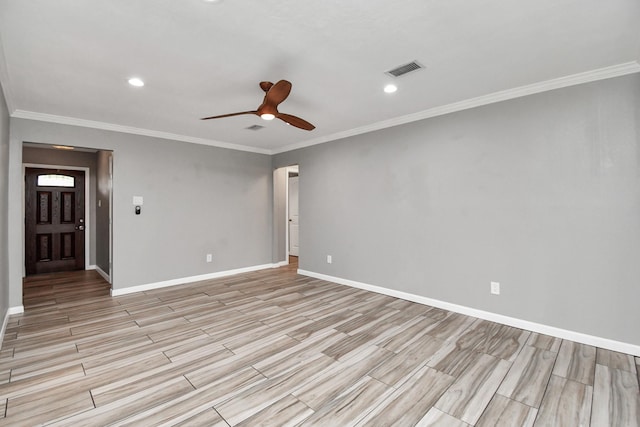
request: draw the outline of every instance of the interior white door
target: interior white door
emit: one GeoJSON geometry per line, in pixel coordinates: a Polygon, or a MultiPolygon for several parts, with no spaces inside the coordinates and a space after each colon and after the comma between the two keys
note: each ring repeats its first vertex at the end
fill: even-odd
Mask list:
{"type": "Polygon", "coordinates": [[[297,176],[289,178],[288,211],[289,221],[288,219],[289,229],[289,255],[298,256],[299,252],[299,201],[298,178],[297,176]]]}

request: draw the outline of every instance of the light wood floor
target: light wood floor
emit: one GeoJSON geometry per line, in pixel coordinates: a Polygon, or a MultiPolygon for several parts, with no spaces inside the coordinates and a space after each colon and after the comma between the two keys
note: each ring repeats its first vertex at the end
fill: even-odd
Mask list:
{"type": "Polygon", "coordinates": [[[103,296],[109,296],[111,286],[94,270],[86,270],[63,274],[57,273],[28,276],[23,282],[23,305],[27,310],[74,301],[103,296]]]}
{"type": "Polygon", "coordinates": [[[374,426],[611,426],[640,426],[639,360],[626,355],[537,334],[369,292],[297,275],[294,267],[269,270],[113,298],[97,294],[101,281],[89,272],[33,278],[25,286],[25,314],[11,316],[0,354],[0,425],[114,425],[255,426],[261,425],[374,426]],[[91,292],[76,288],[86,281],[91,292]]]}

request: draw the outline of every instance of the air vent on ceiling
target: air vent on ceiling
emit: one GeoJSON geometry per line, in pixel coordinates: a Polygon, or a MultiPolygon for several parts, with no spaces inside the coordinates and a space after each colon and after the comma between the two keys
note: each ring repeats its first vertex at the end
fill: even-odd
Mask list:
{"type": "Polygon", "coordinates": [[[424,68],[425,67],[416,61],[411,62],[397,67],[393,69],[386,72],[386,74],[396,77],[399,77],[408,73],[424,68]]]}
{"type": "Polygon", "coordinates": [[[258,125],[253,125],[246,128],[244,129],[255,131],[257,131],[264,128],[264,126],[258,125]]]}

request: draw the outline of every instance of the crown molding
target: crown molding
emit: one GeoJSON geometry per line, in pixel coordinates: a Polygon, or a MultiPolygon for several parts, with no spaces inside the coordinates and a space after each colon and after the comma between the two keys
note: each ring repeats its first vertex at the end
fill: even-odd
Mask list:
{"type": "Polygon", "coordinates": [[[341,132],[293,144],[272,150],[272,154],[277,154],[367,133],[455,112],[530,95],[567,87],[626,75],[640,72],[640,63],[635,61],[562,77],[489,94],[425,110],[341,132]]]}
{"type": "Polygon", "coordinates": [[[10,117],[76,126],[118,132],[171,140],[191,143],[235,150],[263,154],[272,154],[271,150],[241,145],[219,141],[182,135],[159,131],[127,126],[120,125],[109,123],[48,114],[22,110],[15,110],[10,117]]]}

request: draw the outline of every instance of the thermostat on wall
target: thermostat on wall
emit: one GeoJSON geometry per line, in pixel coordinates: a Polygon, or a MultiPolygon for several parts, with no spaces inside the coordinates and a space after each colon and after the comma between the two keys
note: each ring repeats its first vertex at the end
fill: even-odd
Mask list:
{"type": "Polygon", "coordinates": [[[141,196],[133,196],[133,205],[138,206],[142,206],[143,204],[143,197],[141,196]]]}

